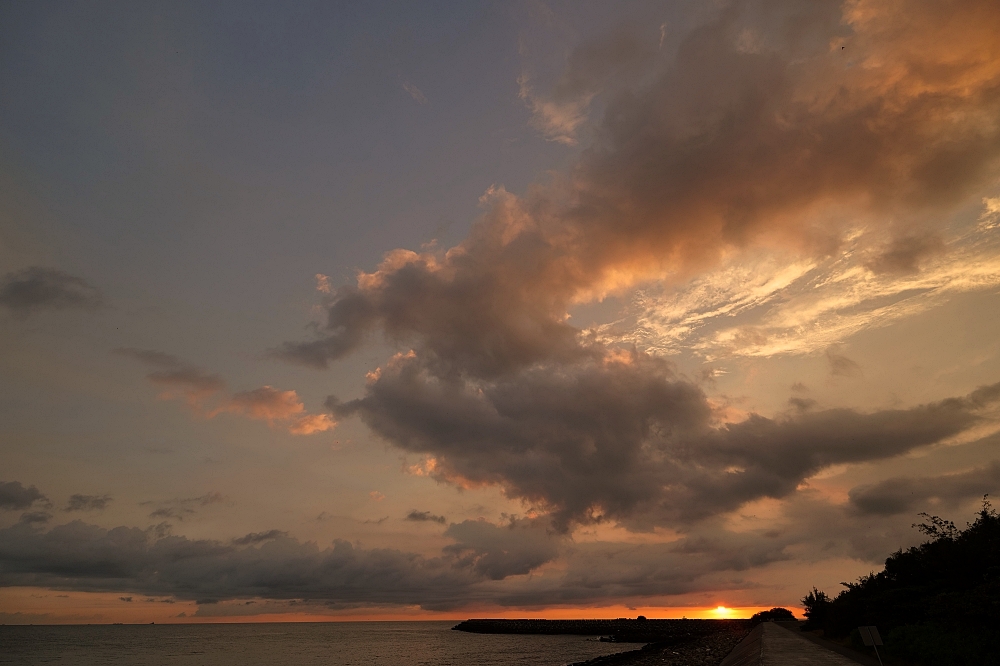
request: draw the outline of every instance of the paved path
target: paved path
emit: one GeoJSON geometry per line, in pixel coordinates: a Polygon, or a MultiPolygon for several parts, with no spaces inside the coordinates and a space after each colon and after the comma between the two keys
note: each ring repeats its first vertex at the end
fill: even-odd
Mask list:
{"type": "Polygon", "coordinates": [[[772,623],[763,623],[761,666],[858,666],[858,662],[811,642],[787,629],[772,623]]]}
{"type": "Polygon", "coordinates": [[[874,660],[862,655],[857,655],[857,659],[852,659],[837,652],[838,646],[831,649],[818,643],[797,631],[798,627],[787,628],[775,623],[766,622],[759,625],[723,660],[721,666],[859,666],[859,664],[879,664],[874,660]]]}

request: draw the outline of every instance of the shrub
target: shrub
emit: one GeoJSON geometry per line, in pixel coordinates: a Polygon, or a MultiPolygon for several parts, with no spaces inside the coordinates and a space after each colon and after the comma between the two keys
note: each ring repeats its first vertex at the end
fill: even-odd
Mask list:
{"type": "Polygon", "coordinates": [[[769,610],[756,613],[751,618],[752,625],[755,626],[761,622],[774,621],[795,621],[794,614],[786,608],[780,607],[776,607],[769,610]]]}
{"type": "Polygon", "coordinates": [[[914,526],[929,538],[921,545],[893,553],[886,559],[883,571],[864,576],[854,583],[842,583],[846,587],[833,599],[815,588],[804,598],[808,629],[822,629],[826,635],[835,638],[847,638],[860,625],[877,625],[885,638],[885,654],[896,663],[937,665],[954,664],[996,664],[1000,641],[995,629],[1000,618],[1000,518],[986,498],[976,520],[963,529],[940,517],[921,514],[925,521],[914,526]]]}

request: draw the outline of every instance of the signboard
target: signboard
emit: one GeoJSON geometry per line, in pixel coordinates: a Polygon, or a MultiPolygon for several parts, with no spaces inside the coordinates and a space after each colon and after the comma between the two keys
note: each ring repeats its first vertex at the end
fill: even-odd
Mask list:
{"type": "Polygon", "coordinates": [[[882,646],[883,644],[882,639],[881,639],[876,626],[862,626],[858,628],[865,645],[868,646],[882,646]]]}
{"type": "Polygon", "coordinates": [[[873,647],[880,664],[882,664],[880,655],[878,653],[877,646],[884,645],[876,627],[877,626],[862,626],[858,627],[859,632],[865,645],[873,647]]]}

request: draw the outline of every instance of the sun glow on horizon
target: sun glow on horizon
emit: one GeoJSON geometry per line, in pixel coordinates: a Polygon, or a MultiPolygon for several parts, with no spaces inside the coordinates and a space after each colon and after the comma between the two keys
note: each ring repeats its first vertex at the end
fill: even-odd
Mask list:
{"type": "Polygon", "coordinates": [[[724,606],[723,605],[719,605],[711,611],[714,616],[721,618],[729,618],[734,614],[735,610],[724,606]]]}

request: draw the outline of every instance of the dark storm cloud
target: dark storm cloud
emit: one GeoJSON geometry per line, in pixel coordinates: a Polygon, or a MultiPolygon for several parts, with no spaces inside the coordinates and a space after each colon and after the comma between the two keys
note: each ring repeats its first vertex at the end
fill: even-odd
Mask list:
{"type": "Polygon", "coordinates": [[[747,583],[726,582],[712,577],[723,572],[740,572],[792,559],[787,549],[798,540],[787,535],[782,538],[762,538],[759,533],[736,534],[719,530],[710,534],[689,536],[672,543],[646,544],[586,543],[575,546],[568,560],[566,573],[556,585],[537,594],[529,589],[522,590],[507,602],[520,603],[591,603],[602,600],[620,603],[621,599],[640,599],[644,597],[674,595],[712,589],[717,591],[731,586],[745,587],[747,583]]]}
{"type": "Polygon", "coordinates": [[[428,511],[423,511],[411,510],[403,520],[415,522],[433,522],[441,524],[446,524],[446,517],[432,514],[428,511]]]}
{"type": "Polygon", "coordinates": [[[75,308],[92,309],[100,306],[102,302],[100,291],[83,279],[58,270],[40,267],[30,267],[19,271],[6,273],[0,280],[0,304],[20,315],[26,315],[39,310],[75,308]]]}
{"type": "Polygon", "coordinates": [[[930,477],[898,477],[887,479],[875,484],[856,487],[849,492],[850,503],[861,514],[893,515],[927,511],[942,504],[951,507],[970,500],[982,498],[985,494],[996,494],[1000,489],[1000,461],[994,461],[988,465],[961,473],[930,477]]]}
{"type": "Polygon", "coordinates": [[[231,543],[156,535],[153,530],[123,527],[106,529],[76,521],[41,532],[23,524],[0,530],[0,586],[31,585],[91,591],[110,591],[193,600],[216,600],[254,597],[315,600],[346,603],[438,605],[442,607],[460,605],[469,587],[482,577],[473,567],[449,558],[429,558],[392,549],[363,549],[339,540],[324,549],[313,543],[303,543],[279,534],[259,545],[240,547],[231,543]]]}
{"type": "MultiPolygon", "coordinates": [[[[788,561],[815,562],[837,558],[856,558],[876,565],[897,547],[917,543],[921,535],[907,524],[876,517],[862,521],[804,490],[762,529],[755,516],[735,516],[741,524],[737,532],[715,522],[700,525],[667,543],[562,542],[559,575],[508,580],[493,592],[495,603],[507,606],[540,606],[638,602],[648,598],[710,591],[716,595],[725,590],[743,590],[748,596],[760,585],[759,570],[788,561]]],[[[774,603],[772,585],[767,582],[761,603],[774,603]]],[[[785,603],[795,602],[801,594],[796,590],[785,603]]]]}
{"type": "MultiPolygon", "coordinates": [[[[875,563],[901,544],[917,543],[919,535],[880,515],[861,519],[804,492],[764,529],[753,527],[754,516],[737,516],[750,522],[736,532],[714,523],[702,524],[668,543],[573,542],[570,538],[549,532],[541,520],[512,520],[499,525],[473,519],[451,525],[444,535],[454,541],[436,557],[390,549],[365,549],[337,539],[329,548],[298,541],[274,530],[224,542],[167,535],[162,530],[119,527],[110,530],[76,521],[44,531],[24,523],[0,530],[0,586],[42,586],[66,590],[115,592],[170,603],[176,598],[215,606],[232,599],[297,600],[331,607],[406,604],[440,611],[484,603],[513,606],[596,603],[707,591],[753,588],[756,583],[743,577],[755,570],[795,558],[804,562],[851,556],[875,563]],[[560,565],[544,575],[524,576],[557,559],[560,565]]],[[[221,607],[217,615],[236,614],[221,607]]]]}
{"type": "Polygon", "coordinates": [[[0,481],[0,509],[13,510],[22,510],[31,507],[35,502],[48,503],[48,499],[34,486],[25,487],[18,481],[4,482],[0,481]]]}
{"type": "Polygon", "coordinates": [[[469,569],[492,580],[502,580],[510,576],[525,574],[557,557],[559,553],[559,540],[546,532],[544,528],[524,521],[515,521],[506,526],[499,526],[484,520],[466,520],[461,523],[453,524],[445,531],[445,536],[455,539],[455,544],[445,547],[444,552],[457,556],[456,566],[469,569]]]}
{"type": "Polygon", "coordinates": [[[74,494],[69,499],[67,505],[63,510],[67,512],[89,510],[103,510],[113,499],[111,495],[90,495],[74,494]]]}
{"type": "Polygon", "coordinates": [[[1000,384],[982,388],[966,396],[906,409],[866,413],[845,409],[796,411],[775,420],[754,414],[742,422],[719,425],[708,399],[695,384],[674,375],[668,363],[636,352],[572,365],[540,366],[491,382],[436,377],[414,354],[400,355],[370,378],[364,397],[344,404],[328,401],[338,417],[356,413],[375,432],[405,451],[425,455],[424,472],[461,486],[496,484],[508,495],[552,512],[557,529],[565,530],[573,523],[611,518],[636,528],[704,518],[762,497],[780,498],[791,494],[804,479],[831,465],[890,458],[960,433],[981,420],[980,410],[1000,398],[1000,384]]]}

